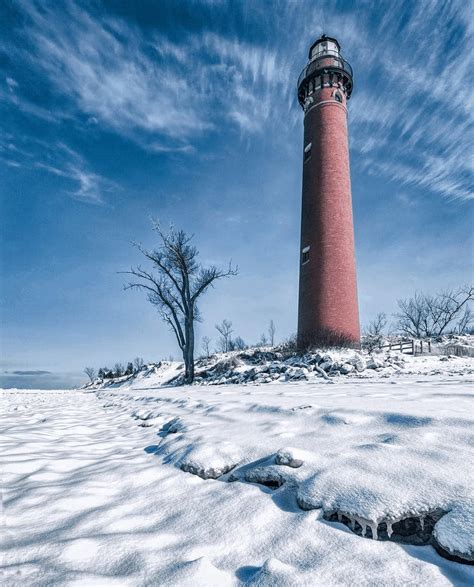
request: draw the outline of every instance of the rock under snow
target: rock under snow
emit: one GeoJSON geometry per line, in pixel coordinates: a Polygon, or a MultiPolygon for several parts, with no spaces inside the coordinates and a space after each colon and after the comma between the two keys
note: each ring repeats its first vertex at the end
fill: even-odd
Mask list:
{"type": "Polygon", "coordinates": [[[216,479],[236,467],[242,459],[242,455],[240,449],[235,444],[228,442],[222,442],[216,445],[212,444],[197,443],[190,448],[180,460],[179,465],[182,470],[199,476],[204,479],[216,479]]]}
{"type": "Polygon", "coordinates": [[[307,375],[308,371],[306,368],[298,367],[290,367],[285,373],[285,377],[286,381],[308,380],[307,379],[307,375]]]}
{"type": "Polygon", "coordinates": [[[368,360],[366,366],[367,369],[376,369],[381,368],[385,366],[385,362],[380,357],[376,356],[371,356],[368,360]]]}
{"type": "Polygon", "coordinates": [[[272,489],[276,489],[285,483],[286,479],[285,473],[279,468],[275,466],[268,466],[266,467],[257,467],[246,471],[244,477],[246,481],[263,485],[272,489]]]}
{"type": "Polygon", "coordinates": [[[340,366],[339,371],[341,374],[346,375],[354,371],[356,369],[355,368],[352,364],[348,363],[345,363],[340,366]]]}
{"type": "Polygon", "coordinates": [[[362,372],[367,368],[367,364],[365,359],[360,355],[356,353],[353,357],[349,358],[347,362],[355,367],[355,368],[358,372],[362,372]]]}
{"type": "Polygon", "coordinates": [[[445,551],[442,553],[467,563],[474,563],[474,501],[466,503],[461,503],[457,505],[437,522],[434,528],[433,535],[434,543],[438,550],[445,551]]]}
{"type": "Polygon", "coordinates": [[[276,453],[275,460],[276,464],[288,466],[294,468],[298,468],[302,466],[304,462],[303,455],[303,451],[296,448],[286,447],[281,449],[276,453]]]}

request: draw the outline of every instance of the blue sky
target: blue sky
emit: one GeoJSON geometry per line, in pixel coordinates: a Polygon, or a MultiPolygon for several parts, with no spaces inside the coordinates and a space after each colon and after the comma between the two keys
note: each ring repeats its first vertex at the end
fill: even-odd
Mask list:
{"type": "Polygon", "coordinates": [[[153,245],[150,215],[194,233],[203,262],[225,264],[230,258],[240,267],[240,276],[218,284],[201,306],[204,319],[197,332],[215,339],[214,323],[228,317],[245,341],[256,341],[273,318],[279,340],[296,331],[303,114],[296,100],[296,81],[312,41],[322,32],[337,37],[354,71],[354,92],[349,104],[351,166],[361,319],[363,325],[379,311],[394,312],[397,300],[419,289],[436,290],[468,282],[472,276],[472,94],[470,82],[473,22],[468,2],[338,2],[222,2],[218,1],[64,2],[5,1],[1,3],[0,78],[0,178],[2,245],[2,342],[0,386],[55,387],[78,383],[84,365],[111,365],[141,356],[151,361],[179,353],[172,337],[140,292],[121,290],[125,277],[116,273],[141,260],[129,241],[153,245]]]}

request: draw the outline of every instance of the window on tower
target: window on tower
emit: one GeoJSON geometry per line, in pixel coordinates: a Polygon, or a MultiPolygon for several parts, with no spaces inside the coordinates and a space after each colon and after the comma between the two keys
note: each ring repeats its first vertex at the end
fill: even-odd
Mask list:
{"type": "Polygon", "coordinates": [[[311,156],[311,154],[312,142],[311,142],[307,144],[304,149],[304,162],[306,162],[311,156]]]}
{"type": "Polygon", "coordinates": [[[310,246],[309,246],[302,248],[302,259],[301,261],[303,265],[309,262],[309,258],[310,246]]]}
{"type": "Polygon", "coordinates": [[[340,92],[338,91],[337,90],[334,94],[334,95],[335,100],[342,104],[342,96],[340,92]]]}

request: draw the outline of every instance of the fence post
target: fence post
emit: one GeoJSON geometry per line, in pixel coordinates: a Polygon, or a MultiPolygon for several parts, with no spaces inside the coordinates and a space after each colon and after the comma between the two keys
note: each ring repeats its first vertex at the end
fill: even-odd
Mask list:
{"type": "Polygon", "coordinates": [[[423,341],[420,341],[421,350],[421,354],[423,354],[423,341]]]}
{"type": "Polygon", "coordinates": [[[431,340],[428,340],[428,352],[431,353],[431,340]]]}
{"type": "Polygon", "coordinates": [[[416,352],[415,346],[415,342],[412,338],[412,355],[415,356],[416,352]]]}

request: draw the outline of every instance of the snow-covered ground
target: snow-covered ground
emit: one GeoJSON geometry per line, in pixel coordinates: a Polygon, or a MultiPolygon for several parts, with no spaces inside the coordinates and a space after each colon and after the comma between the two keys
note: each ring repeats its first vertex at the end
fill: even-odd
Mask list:
{"type": "Polygon", "coordinates": [[[177,387],[159,387],[159,374],[138,377],[118,387],[88,391],[3,391],[0,423],[4,525],[2,585],[282,585],[474,585],[474,567],[441,557],[432,545],[467,560],[474,555],[473,444],[472,359],[430,360],[439,367],[419,367],[398,371],[372,370],[369,376],[308,377],[308,381],[177,387]]]}

